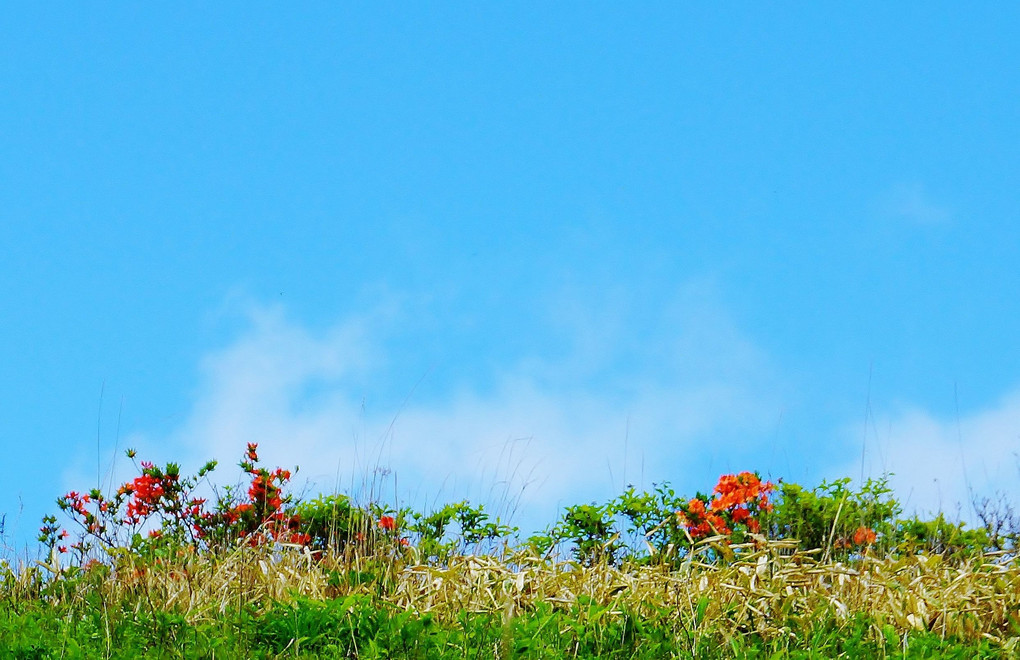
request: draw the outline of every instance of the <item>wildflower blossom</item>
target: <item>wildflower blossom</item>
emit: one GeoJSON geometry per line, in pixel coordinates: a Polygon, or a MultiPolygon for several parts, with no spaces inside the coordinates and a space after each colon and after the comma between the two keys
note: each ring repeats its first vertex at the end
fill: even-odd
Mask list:
{"type": "Polygon", "coordinates": [[[877,539],[877,535],[875,531],[865,526],[862,526],[857,528],[854,533],[853,540],[856,545],[873,545],[877,539]]]}

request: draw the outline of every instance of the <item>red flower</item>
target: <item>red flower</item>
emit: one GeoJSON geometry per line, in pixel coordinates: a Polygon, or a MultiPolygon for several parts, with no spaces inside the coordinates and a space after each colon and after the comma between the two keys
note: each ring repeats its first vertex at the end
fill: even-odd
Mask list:
{"type": "Polygon", "coordinates": [[[391,516],[382,516],[378,522],[379,527],[385,530],[390,531],[396,529],[396,523],[395,519],[391,516]]]}

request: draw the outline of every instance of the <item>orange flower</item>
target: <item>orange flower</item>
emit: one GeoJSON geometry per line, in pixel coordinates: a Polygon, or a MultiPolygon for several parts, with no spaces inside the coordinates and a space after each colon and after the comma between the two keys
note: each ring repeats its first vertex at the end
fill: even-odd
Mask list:
{"type": "Polygon", "coordinates": [[[396,526],[396,520],[391,516],[382,516],[378,522],[379,527],[385,530],[394,530],[396,526]]]}
{"type": "Polygon", "coordinates": [[[711,526],[712,531],[716,534],[727,535],[731,533],[731,531],[728,527],[725,522],[720,516],[713,514],[709,514],[706,518],[707,523],[711,526]]]}
{"type": "Polygon", "coordinates": [[[853,536],[853,540],[856,545],[871,545],[876,541],[877,536],[875,531],[865,526],[860,526],[855,532],[853,536]]]}

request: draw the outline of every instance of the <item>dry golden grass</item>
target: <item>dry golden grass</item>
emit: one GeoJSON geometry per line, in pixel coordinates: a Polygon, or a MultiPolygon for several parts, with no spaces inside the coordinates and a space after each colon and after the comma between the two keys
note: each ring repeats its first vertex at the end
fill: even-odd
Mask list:
{"type": "Polygon", "coordinates": [[[109,602],[127,602],[179,612],[194,622],[213,619],[225,611],[245,606],[265,607],[300,596],[315,599],[335,598],[354,593],[371,594],[398,609],[432,613],[439,620],[453,620],[462,612],[490,612],[506,617],[526,616],[542,603],[567,609],[579,602],[606,608],[601,615],[629,612],[647,616],[697,638],[706,631],[756,632],[769,639],[793,636],[800,622],[818,616],[844,622],[864,614],[879,634],[882,625],[891,624],[901,633],[919,629],[971,641],[986,638],[1012,653],[1020,649],[1016,626],[1020,618],[1020,563],[991,555],[965,562],[948,562],[938,555],[891,558],[864,557],[849,564],[816,561],[817,553],[796,551],[796,541],[759,541],[733,548],[738,558],[725,566],[699,561],[720,539],[708,539],[678,567],[640,565],[617,567],[601,564],[589,567],[535,556],[523,551],[509,551],[503,556],[456,556],[445,566],[415,563],[413,548],[398,556],[382,552],[319,557],[300,547],[270,549],[242,547],[220,555],[182,553],[172,561],[142,564],[127,554],[116,560],[114,569],[79,583],[82,590],[99,588],[109,602]],[[334,578],[354,570],[374,577],[362,582],[334,578]]]}

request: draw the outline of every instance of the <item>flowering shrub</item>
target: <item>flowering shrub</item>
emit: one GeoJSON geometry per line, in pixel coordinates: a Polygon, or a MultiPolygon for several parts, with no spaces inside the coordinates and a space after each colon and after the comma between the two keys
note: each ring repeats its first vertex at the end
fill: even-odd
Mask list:
{"type": "Polygon", "coordinates": [[[202,512],[195,522],[194,528],[198,537],[216,542],[231,541],[235,538],[245,538],[252,546],[271,541],[307,544],[310,539],[309,534],[299,531],[300,518],[285,511],[283,505],[291,500],[283,495],[283,489],[292,476],[289,470],[277,468],[271,472],[258,466],[257,443],[248,443],[245,458],[238,464],[251,478],[246,499],[233,503],[230,498],[218,502],[216,513],[202,512]]]}
{"type": "Polygon", "coordinates": [[[633,561],[676,561],[693,542],[719,534],[742,542],[744,534],[760,532],[759,516],[774,509],[769,497],[775,487],[750,471],[737,474],[722,475],[713,491],[713,498],[702,494],[690,499],[681,498],[666,484],[655,485],[652,493],[637,493],[632,486],[615,500],[601,506],[594,504],[568,507],[562,519],[545,534],[532,536],[528,542],[535,550],[544,554],[562,542],[569,541],[574,558],[583,565],[605,560],[615,564],[625,559],[633,561]]]}
{"type": "Polygon", "coordinates": [[[768,498],[774,487],[770,482],[762,482],[757,474],[745,471],[735,475],[722,475],[712,493],[716,496],[709,501],[708,497],[702,496],[694,497],[676,511],[677,520],[685,527],[693,540],[714,535],[731,535],[736,531],[757,533],[761,530],[758,515],[762,512],[772,511],[773,507],[768,498]]]}
{"type": "MultiPolygon", "coordinates": [[[[61,543],[71,535],[67,530],[60,529],[54,516],[45,516],[38,539],[50,549],[62,553],[73,549],[81,558],[98,543],[100,549],[108,551],[125,545],[137,550],[149,548],[156,544],[177,544],[209,548],[243,538],[253,546],[269,541],[284,541],[299,544],[307,543],[308,535],[298,531],[299,519],[285,512],[284,506],[290,499],[283,495],[283,489],[290,479],[290,472],[279,468],[271,472],[258,466],[257,444],[250,443],[240,465],[251,480],[245,496],[236,496],[229,488],[226,498],[219,498],[214,511],[207,510],[207,499],[194,496],[193,490],[217,465],[211,460],[193,476],[182,476],[178,464],[168,463],[164,469],[143,460],[140,465],[140,475],[122,485],[111,498],[96,488],[85,494],[73,490],[57,500],[58,507],[81,529],[81,539],[67,546],[61,543]]],[[[128,449],[127,456],[133,460],[136,452],[128,449]]]]}
{"type": "Polygon", "coordinates": [[[780,490],[781,499],[769,521],[769,534],[775,538],[798,539],[803,549],[822,548],[843,555],[860,551],[878,543],[891,544],[895,536],[895,520],[900,511],[899,503],[893,497],[885,479],[868,480],[856,491],[849,488],[850,478],[823,483],[811,491],[794,484],[783,484],[780,490]]]}

